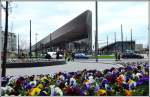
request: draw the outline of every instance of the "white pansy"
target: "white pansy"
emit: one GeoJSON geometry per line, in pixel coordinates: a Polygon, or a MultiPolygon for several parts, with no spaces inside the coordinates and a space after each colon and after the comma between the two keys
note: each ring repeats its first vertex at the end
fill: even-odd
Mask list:
{"type": "Polygon", "coordinates": [[[50,85],[51,91],[51,95],[49,96],[54,96],[55,92],[55,85],[50,85]]]}
{"type": "Polygon", "coordinates": [[[10,92],[14,90],[12,87],[8,86],[4,87],[1,87],[1,93],[4,94],[7,96],[7,94],[5,94],[7,90],[9,92],[10,92]]]}
{"type": "Polygon", "coordinates": [[[1,90],[6,91],[7,90],[6,87],[1,87],[1,90]]]}
{"type": "Polygon", "coordinates": [[[59,96],[63,96],[63,94],[62,90],[58,87],[56,87],[55,90],[55,92],[59,94],[59,96]]]}
{"type": "Polygon", "coordinates": [[[75,79],[74,78],[70,78],[70,84],[68,85],[71,85],[76,86],[77,84],[75,79]]]}
{"type": "Polygon", "coordinates": [[[137,83],[134,81],[130,83],[129,86],[129,90],[131,90],[131,87],[136,87],[137,83]]]}
{"type": "Polygon", "coordinates": [[[6,91],[6,87],[1,87],[1,94],[4,95],[6,91]]]}
{"type": "Polygon", "coordinates": [[[95,81],[93,78],[93,76],[89,76],[88,79],[89,79],[89,83],[94,83],[95,81]]]}
{"type": "Polygon", "coordinates": [[[7,94],[3,95],[6,96],[10,96],[7,94]]]}
{"type": "Polygon", "coordinates": [[[125,76],[122,74],[119,76],[122,77],[125,82],[125,76]]]}
{"type": "Polygon", "coordinates": [[[136,77],[137,76],[133,73],[132,75],[134,79],[136,77]]]}
{"type": "Polygon", "coordinates": [[[62,75],[60,75],[60,79],[63,80],[65,80],[65,77],[62,75]]]}
{"type": "Polygon", "coordinates": [[[135,76],[139,78],[141,75],[142,77],[141,73],[136,73],[136,75],[135,76]]]}
{"type": "Polygon", "coordinates": [[[14,89],[13,88],[9,86],[6,86],[5,89],[6,90],[10,92],[14,89]]]}
{"type": "Polygon", "coordinates": [[[105,84],[105,88],[106,90],[108,86],[109,88],[108,84],[105,84]]]}
{"type": "Polygon", "coordinates": [[[28,84],[33,85],[34,88],[37,84],[37,82],[36,81],[32,81],[28,84]]]}
{"type": "Polygon", "coordinates": [[[67,84],[69,83],[65,82],[65,86],[69,85],[67,84]]]}

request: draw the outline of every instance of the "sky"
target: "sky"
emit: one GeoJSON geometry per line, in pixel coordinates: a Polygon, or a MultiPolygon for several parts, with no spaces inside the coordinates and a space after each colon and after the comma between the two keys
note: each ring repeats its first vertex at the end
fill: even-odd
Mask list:
{"type": "MultiPolygon", "coordinates": [[[[87,10],[91,10],[92,12],[92,24],[93,42],[94,44],[95,23],[95,2],[93,1],[67,1],[63,2],[53,1],[35,1],[37,2],[29,1],[18,1],[14,2],[11,2],[10,7],[11,5],[11,10],[9,10],[9,31],[20,35],[21,44],[23,48],[29,47],[29,30],[30,32],[29,25],[30,27],[29,22],[31,18],[32,24],[32,45],[35,44],[35,34],[38,33],[37,40],[38,41],[39,41],[65,24],[80,14],[87,10]]],[[[133,39],[134,41],[135,39],[137,44],[144,44],[144,48],[145,47],[147,46],[148,38],[148,2],[135,2],[123,1],[125,2],[113,1],[109,1],[105,2],[103,1],[99,1],[98,6],[98,38],[99,46],[101,47],[105,45],[106,45],[107,39],[107,34],[108,36],[108,43],[110,43],[114,42],[114,32],[116,32],[117,36],[117,41],[121,41],[121,23],[123,27],[124,40],[130,40],[130,31],[132,27],[133,39]]],[[[5,17],[5,13],[3,9],[2,11],[2,28],[4,31],[5,17]]],[[[5,3],[2,4],[5,5],[5,3]]]]}

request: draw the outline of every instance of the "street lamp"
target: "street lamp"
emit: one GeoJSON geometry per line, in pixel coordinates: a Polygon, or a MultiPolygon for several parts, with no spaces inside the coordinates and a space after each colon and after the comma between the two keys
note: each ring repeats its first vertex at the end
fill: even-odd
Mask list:
{"type": "MultiPolygon", "coordinates": [[[[5,77],[6,73],[6,67],[7,53],[7,47],[8,33],[8,17],[9,13],[8,15],[9,11],[8,13],[9,10],[7,9],[11,8],[13,7],[8,4],[10,4],[11,1],[6,1],[6,7],[4,7],[1,3],[0,1],[0,6],[4,9],[6,14],[5,17],[5,28],[4,41],[3,55],[2,59],[3,63],[2,61],[2,77],[5,77]],[[9,8],[7,7],[9,6],[9,8]]],[[[0,55],[0,57],[1,57],[1,56],[0,55]]]]}
{"type": "Polygon", "coordinates": [[[38,33],[36,33],[35,36],[35,40],[36,44],[35,42],[36,46],[36,51],[35,49],[36,53],[35,51],[36,57],[37,59],[37,39],[38,33]]]}
{"type": "Polygon", "coordinates": [[[95,36],[95,54],[96,62],[98,62],[98,1],[96,0],[95,5],[95,14],[96,12],[95,18],[96,16],[95,21],[95,25],[96,29],[95,36]]]}
{"type": "Polygon", "coordinates": [[[30,41],[29,46],[30,44],[30,50],[29,55],[31,59],[32,54],[31,49],[31,19],[30,22],[30,41]]]}
{"type": "Polygon", "coordinates": [[[6,56],[7,52],[7,47],[8,33],[8,1],[6,1],[6,6],[5,10],[6,14],[5,23],[5,28],[4,41],[3,55],[2,60],[3,58],[2,67],[2,77],[5,77],[6,73],[6,58],[7,54],[6,56]]]}

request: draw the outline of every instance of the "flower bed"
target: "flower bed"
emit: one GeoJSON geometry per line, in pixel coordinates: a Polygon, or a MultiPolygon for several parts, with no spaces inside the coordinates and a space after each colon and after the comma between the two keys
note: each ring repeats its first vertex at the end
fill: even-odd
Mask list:
{"type": "Polygon", "coordinates": [[[11,77],[7,77],[3,78],[1,90],[1,94],[7,96],[14,96],[12,95],[19,96],[52,96],[61,95],[68,96],[68,95],[72,96],[76,95],[83,96],[90,96],[88,95],[95,96],[116,96],[120,95],[125,96],[144,96],[149,95],[149,67],[148,63],[131,63],[124,67],[107,69],[102,71],[94,70],[86,70],[74,72],[61,72],[54,74],[41,75],[23,76],[17,78],[11,77]]]}

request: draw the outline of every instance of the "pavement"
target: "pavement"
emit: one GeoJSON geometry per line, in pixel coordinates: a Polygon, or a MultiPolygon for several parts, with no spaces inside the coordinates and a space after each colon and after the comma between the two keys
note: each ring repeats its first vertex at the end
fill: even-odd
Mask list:
{"type": "Polygon", "coordinates": [[[117,62],[113,59],[99,59],[99,61],[97,62],[95,62],[95,59],[79,59],[72,62],[72,61],[65,63],[67,64],[62,65],[50,66],[38,67],[22,68],[7,68],[6,71],[6,76],[19,76],[30,75],[47,74],[56,73],[61,71],[62,72],[72,72],[72,71],[76,72],[76,71],[85,69],[89,70],[93,69],[100,70],[100,71],[106,69],[113,68],[111,67],[119,68],[117,67],[122,67],[124,66],[119,63],[122,62],[137,62],[148,61],[148,59],[122,59],[121,61],[117,61],[117,62]]]}

